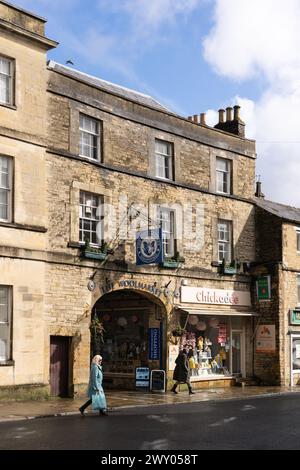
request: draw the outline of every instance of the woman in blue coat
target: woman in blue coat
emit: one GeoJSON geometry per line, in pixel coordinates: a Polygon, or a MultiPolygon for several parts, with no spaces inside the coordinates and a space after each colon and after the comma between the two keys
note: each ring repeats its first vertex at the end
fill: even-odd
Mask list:
{"type": "Polygon", "coordinates": [[[103,378],[102,367],[102,358],[100,355],[96,355],[92,360],[90,373],[90,377],[88,389],[88,394],[89,400],[83,405],[78,409],[83,417],[84,415],[84,411],[88,406],[92,404],[93,410],[99,410],[99,415],[107,415],[107,407],[106,400],[104,392],[102,385],[103,378]]]}

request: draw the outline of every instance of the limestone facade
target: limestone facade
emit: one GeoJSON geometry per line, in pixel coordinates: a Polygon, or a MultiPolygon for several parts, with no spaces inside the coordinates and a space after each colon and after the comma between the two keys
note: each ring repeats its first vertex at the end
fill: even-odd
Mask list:
{"type": "MultiPolygon", "coordinates": [[[[110,87],[88,76],[51,62],[46,67],[46,51],[57,44],[44,36],[44,20],[0,1],[0,57],[9,57],[14,62],[14,103],[0,105],[0,157],[6,156],[13,160],[13,199],[11,220],[0,222],[0,256],[1,270],[0,287],[9,287],[12,296],[10,352],[6,360],[0,363],[0,388],[40,385],[50,392],[51,382],[52,338],[68,338],[68,394],[73,395],[84,390],[88,381],[91,341],[89,328],[95,305],[110,293],[126,291],[141,294],[149,303],[149,328],[157,328],[163,323],[162,363],[150,361],[150,367],[163,367],[170,380],[173,372],[169,367],[169,345],[174,343],[171,332],[179,321],[174,307],[199,309],[197,302],[183,305],[181,301],[182,285],[224,291],[237,291],[252,294],[251,304],[234,310],[227,306],[201,305],[203,314],[213,316],[223,314],[234,318],[234,312],[243,316],[243,375],[251,378],[257,368],[257,375],[263,375],[268,359],[255,358],[254,336],[257,319],[252,315],[255,311],[255,293],[248,267],[257,260],[255,205],[253,199],[255,175],[255,142],[234,134],[199,124],[172,113],[150,98],[115,86],[110,87]],[[186,232],[176,240],[176,249],[184,259],[175,270],[156,265],[136,266],[135,234],[137,230],[158,226],[157,206],[176,205],[176,231],[181,232],[181,209],[185,209],[183,221],[192,220],[189,231],[196,228],[196,216],[201,214],[196,249],[186,232]],[[106,217],[104,227],[104,237],[113,251],[102,262],[83,257],[79,236],[80,210],[80,196],[82,192],[94,194],[102,198],[106,206],[112,206],[117,219],[114,236],[109,235],[113,217],[106,217]],[[232,259],[238,262],[239,268],[235,274],[223,274],[218,261],[218,224],[220,220],[230,222],[232,226],[232,259]],[[80,157],[80,116],[96,120],[99,125],[99,160],[80,157]],[[167,142],[172,148],[172,179],[161,179],[156,176],[155,141],[167,142]],[[230,165],[231,189],[228,194],[217,192],[216,172],[218,159],[225,159],[230,165]],[[129,208],[141,206],[138,217],[130,219],[129,208]],[[94,283],[92,290],[87,289],[90,281],[94,283]]],[[[198,386],[209,383],[201,380],[198,386]]],[[[215,386],[218,381],[209,381],[215,386]]]]}

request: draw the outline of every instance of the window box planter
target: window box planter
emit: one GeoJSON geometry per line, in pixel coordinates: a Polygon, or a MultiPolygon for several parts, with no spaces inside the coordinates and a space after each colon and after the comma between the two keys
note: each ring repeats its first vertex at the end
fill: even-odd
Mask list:
{"type": "Polygon", "coordinates": [[[83,256],[86,258],[100,260],[105,260],[107,256],[107,253],[103,252],[90,251],[85,249],[83,251],[83,256]]]}
{"type": "Polygon", "coordinates": [[[86,258],[98,260],[105,260],[109,254],[114,254],[113,250],[108,248],[106,243],[103,243],[101,247],[97,248],[94,248],[90,246],[88,242],[86,242],[86,243],[82,248],[82,256],[86,258]]]}
{"type": "Polygon", "coordinates": [[[235,275],[239,272],[240,266],[240,264],[235,261],[234,261],[231,263],[227,263],[223,261],[221,267],[221,272],[224,274],[231,275],[235,275]]]}
{"type": "Polygon", "coordinates": [[[164,260],[162,264],[161,262],[161,267],[171,269],[177,269],[179,266],[180,262],[179,262],[175,260],[164,260]]]}
{"type": "Polygon", "coordinates": [[[172,258],[165,258],[161,264],[161,267],[171,269],[176,269],[180,266],[179,265],[185,262],[185,258],[181,257],[179,253],[177,252],[175,256],[172,258]]]}

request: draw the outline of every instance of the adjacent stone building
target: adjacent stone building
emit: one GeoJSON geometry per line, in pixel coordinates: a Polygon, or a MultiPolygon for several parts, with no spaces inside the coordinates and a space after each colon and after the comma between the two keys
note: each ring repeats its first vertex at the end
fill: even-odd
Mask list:
{"type": "MultiPolygon", "coordinates": [[[[46,51],[58,44],[44,36],[45,20],[0,0],[0,329],[0,388],[2,392],[27,388],[56,396],[79,394],[86,389],[91,355],[101,353],[103,357],[106,387],[125,388],[148,387],[147,370],[163,370],[170,389],[175,357],[182,346],[189,348],[194,387],[232,385],[236,379],[257,376],[266,381],[266,370],[271,361],[274,373],[272,381],[286,383],[283,360],[289,353],[280,345],[280,354],[257,351],[256,334],[262,324],[276,324],[278,346],[283,332],[280,328],[282,301],[276,297],[271,307],[256,300],[255,279],[269,270],[259,265],[269,261],[267,234],[258,230],[260,213],[255,210],[261,199],[254,199],[256,143],[245,138],[245,125],[240,119],[238,106],[219,111],[219,122],[215,129],[205,125],[205,115],[182,118],[149,96],[99,79],[51,61],[46,64],[46,51]]],[[[296,294],[290,281],[291,297],[296,294]]],[[[275,254],[278,249],[274,230],[275,254]]]]}
{"type": "Polygon", "coordinates": [[[258,302],[257,309],[260,314],[260,323],[275,326],[275,336],[276,346],[275,351],[256,355],[255,367],[256,375],[262,378],[264,382],[281,384],[286,386],[299,384],[300,376],[300,236],[300,210],[292,207],[266,200],[262,196],[256,199],[257,206],[256,213],[256,236],[258,253],[257,254],[257,264],[253,271],[258,277],[269,278],[270,290],[269,299],[258,302]]]}

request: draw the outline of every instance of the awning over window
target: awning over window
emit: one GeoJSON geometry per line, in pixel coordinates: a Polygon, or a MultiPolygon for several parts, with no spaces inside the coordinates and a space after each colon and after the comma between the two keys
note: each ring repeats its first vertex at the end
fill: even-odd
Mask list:
{"type": "Polygon", "coordinates": [[[229,310],[224,310],[220,309],[216,310],[204,309],[194,309],[186,308],[182,306],[176,306],[175,309],[184,313],[191,315],[196,315],[217,316],[234,316],[253,317],[257,317],[261,316],[258,313],[254,312],[245,311],[229,310]]]}

